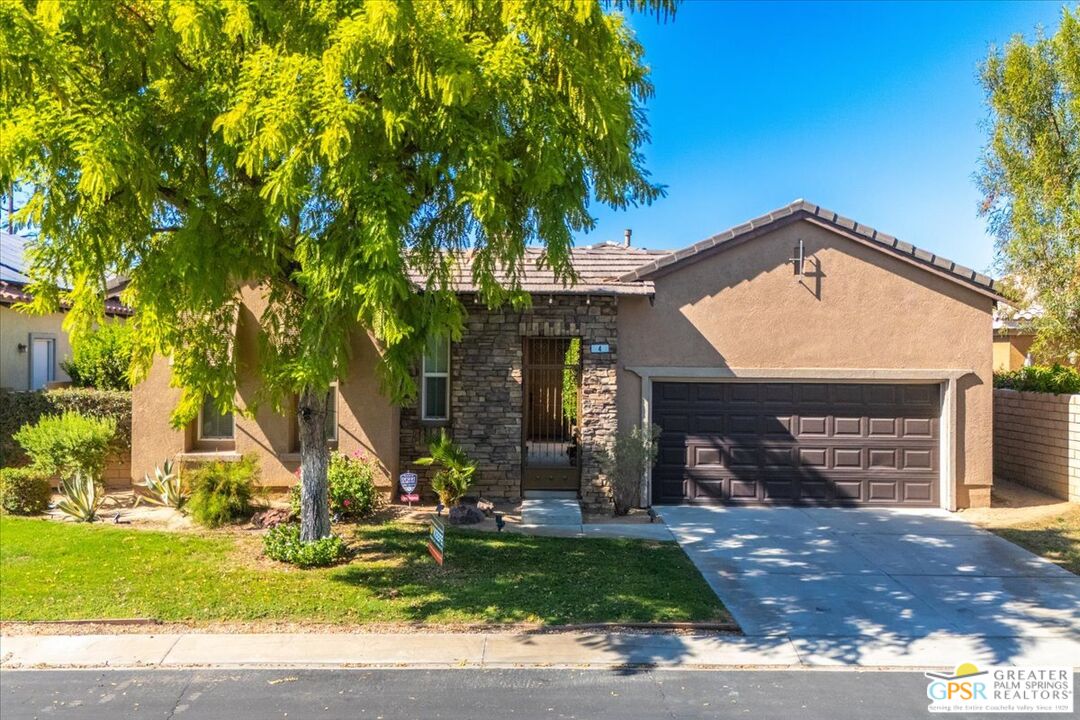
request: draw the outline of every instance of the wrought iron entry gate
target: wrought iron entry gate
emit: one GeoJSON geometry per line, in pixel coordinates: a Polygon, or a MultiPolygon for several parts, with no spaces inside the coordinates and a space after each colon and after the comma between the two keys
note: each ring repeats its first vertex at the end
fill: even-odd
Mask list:
{"type": "Polygon", "coordinates": [[[524,343],[523,383],[523,490],[579,490],[580,480],[579,424],[581,401],[581,343],[579,338],[525,338],[524,343]]]}

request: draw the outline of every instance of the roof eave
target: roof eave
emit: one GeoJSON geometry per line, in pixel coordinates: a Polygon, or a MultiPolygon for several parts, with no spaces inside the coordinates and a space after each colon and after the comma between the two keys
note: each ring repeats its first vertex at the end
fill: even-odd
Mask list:
{"type": "Polygon", "coordinates": [[[656,278],[673,271],[678,266],[695,262],[796,221],[807,221],[883,252],[1000,302],[1009,303],[1008,299],[995,290],[992,279],[940,256],[926,251],[804,200],[799,200],[789,205],[713,236],[641,267],[620,277],[620,281],[629,282],[656,278]]]}

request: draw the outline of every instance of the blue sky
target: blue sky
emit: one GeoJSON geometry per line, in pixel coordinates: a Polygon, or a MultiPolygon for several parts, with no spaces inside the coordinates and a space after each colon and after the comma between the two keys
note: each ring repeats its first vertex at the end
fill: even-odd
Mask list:
{"type": "Polygon", "coordinates": [[[977,212],[979,196],[972,177],[985,141],[983,94],[977,82],[977,67],[991,44],[1002,44],[1017,32],[1032,38],[1039,23],[1049,32],[1057,27],[1062,3],[719,3],[689,0],[666,25],[642,14],[631,19],[646,50],[657,95],[647,104],[652,142],[645,152],[654,180],[667,185],[668,195],[651,206],[618,212],[596,204],[597,230],[578,238],[579,244],[622,238],[623,228],[633,227],[635,244],[658,248],[680,248],[802,197],[983,272],[991,268],[994,244],[977,212]]]}

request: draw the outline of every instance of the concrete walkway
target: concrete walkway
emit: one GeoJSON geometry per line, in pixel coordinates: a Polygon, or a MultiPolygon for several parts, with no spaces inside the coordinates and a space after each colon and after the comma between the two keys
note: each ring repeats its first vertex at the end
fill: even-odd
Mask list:
{"type": "Polygon", "coordinates": [[[575,499],[547,497],[523,499],[521,509],[521,524],[517,526],[508,526],[508,530],[525,534],[558,537],[589,537],[622,538],[663,541],[673,541],[673,536],[663,523],[622,523],[618,522],[584,523],[579,502],[575,499]]]}
{"type": "Polygon", "coordinates": [[[892,664],[900,656],[919,662],[978,661],[1009,665],[1034,660],[1049,665],[1080,664],[1080,577],[968,523],[956,515],[937,510],[843,509],[781,507],[679,507],[664,507],[660,513],[683,548],[748,636],[795,645],[803,661],[815,664],[892,664]]]}
{"type": "MultiPolygon", "coordinates": [[[[904,645],[864,638],[857,644],[858,656],[848,661],[796,638],[744,636],[724,633],[676,634],[584,633],[530,634],[526,633],[330,634],[206,634],[18,635],[0,637],[0,665],[1,669],[90,668],[219,667],[388,667],[431,668],[579,667],[602,668],[644,666],[671,669],[726,667],[815,667],[849,665],[868,667],[953,669],[960,659],[986,665],[995,660],[979,639],[950,636],[928,636],[904,645]]],[[[1080,665],[1080,655],[1068,641],[1058,638],[1037,638],[1010,657],[1010,662],[1020,665],[1080,665]]]]}
{"type": "Polygon", "coordinates": [[[508,633],[434,633],[430,634],[211,634],[11,636],[0,637],[0,665],[3,669],[61,667],[197,667],[323,666],[424,667],[609,667],[636,665],[668,667],[728,665],[794,666],[801,661],[791,644],[770,644],[761,648],[756,642],[734,634],[703,634],[699,635],[568,633],[538,634],[508,633]]]}

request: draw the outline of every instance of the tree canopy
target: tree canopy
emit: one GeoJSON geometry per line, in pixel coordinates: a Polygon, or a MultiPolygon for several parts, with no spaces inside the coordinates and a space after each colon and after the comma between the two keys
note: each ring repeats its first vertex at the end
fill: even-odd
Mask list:
{"type": "Polygon", "coordinates": [[[642,106],[652,91],[642,51],[621,11],[648,9],[666,17],[675,10],[670,0],[604,3],[593,0],[300,0],[284,3],[249,0],[118,0],[107,2],[0,0],[0,181],[35,188],[18,219],[40,230],[31,255],[33,310],[44,312],[70,302],[69,328],[77,338],[102,318],[105,277],[118,273],[131,278],[124,297],[134,308],[135,379],[160,353],[171,357],[174,382],[184,389],[173,422],[192,419],[206,395],[230,405],[236,383],[235,322],[245,287],[258,288],[268,302],[261,319],[260,371],[270,400],[325,387],[346,370],[349,329],[360,326],[376,336],[383,351],[382,374],[387,393],[399,401],[415,392],[410,367],[429,333],[458,334],[464,313],[448,282],[455,253],[469,249],[480,298],[487,303],[526,302],[516,287],[526,244],[544,245],[546,262],[564,278],[572,277],[567,255],[575,232],[592,228],[591,201],[619,207],[652,201],[662,191],[644,171],[641,148],[648,138],[642,106]]]}
{"type": "Polygon", "coordinates": [[[1045,312],[1037,322],[1038,334],[1036,350],[1048,360],[1061,359],[1080,350],[1080,6],[1075,12],[1063,8],[1061,25],[1055,34],[1048,37],[1040,30],[1032,43],[1017,35],[1004,48],[992,50],[980,72],[990,112],[990,136],[978,178],[984,197],[982,209],[998,239],[998,260],[1001,270],[1009,274],[1023,296],[1026,290],[1045,312]]]}

